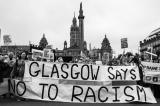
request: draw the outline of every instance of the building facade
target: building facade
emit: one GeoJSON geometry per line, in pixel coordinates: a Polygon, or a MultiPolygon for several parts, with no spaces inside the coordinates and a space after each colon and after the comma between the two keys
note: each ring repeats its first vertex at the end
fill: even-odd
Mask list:
{"type": "Polygon", "coordinates": [[[0,49],[0,53],[5,54],[7,54],[9,52],[14,52],[12,53],[16,54],[23,51],[29,52],[30,50],[30,45],[10,45],[6,46],[1,46],[0,49]]]}
{"type": "Polygon", "coordinates": [[[112,49],[109,41],[107,37],[106,38],[106,34],[105,37],[102,41],[100,50],[98,47],[98,49],[94,48],[89,51],[89,55],[91,59],[95,60],[93,61],[102,60],[102,63],[103,61],[105,65],[109,60],[113,59],[112,58],[112,53],[113,55],[112,50],[112,49]]]}
{"type": "Polygon", "coordinates": [[[140,41],[140,52],[142,56],[144,56],[146,51],[150,50],[149,49],[149,48],[153,48],[152,51],[152,53],[159,55],[157,57],[153,57],[153,59],[159,58],[160,56],[160,28],[157,29],[152,31],[147,37],[148,38],[146,38],[142,41],[140,41]]]}
{"type": "Polygon", "coordinates": [[[65,40],[64,43],[63,56],[72,56],[77,58],[80,57],[81,50],[82,51],[87,55],[88,53],[87,48],[87,44],[85,40],[84,42],[84,17],[83,12],[82,3],[80,3],[79,15],[78,17],[79,25],[77,24],[77,20],[75,16],[75,13],[72,21],[72,24],[70,28],[70,47],[67,47],[67,43],[65,40]]]}

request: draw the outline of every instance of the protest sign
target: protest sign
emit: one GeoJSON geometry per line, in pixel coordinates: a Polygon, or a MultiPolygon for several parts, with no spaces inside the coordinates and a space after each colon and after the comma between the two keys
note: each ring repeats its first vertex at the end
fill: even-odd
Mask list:
{"type": "Polygon", "coordinates": [[[124,48],[128,48],[128,45],[127,38],[121,38],[121,48],[123,49],[124,48]]]}
{"type": "Polygon", "coordinates": [[[147,88],[137,85],[117,86],[106,86],[84,85],[64,84],[59,84],[59,81],[57,80],[48,79],[34,78],[36,79],[31,82],[25,82],[18,80],[11,80],[9,84],[11,92],[12,92],[16,95],[25,98],[40,100],[49,101],[71,102],[80,103],[126,103],[138,101],[141,102],[156,103],[156,101],[150,89],[151,88],[147,88]]]}
{"type": "Polygon", "coordinates": [[[42,57],[43,55],[43,51],[42,50],[32,49],[32,57],[33,59],[37,59],[38,57],[42,57]]]}
{"type": "Polygon", "coordinates": [[[145,62],[142,62],[144,74],[144,81],[148,83],[156,84],[160,85],[160,63],[145,62]]]}
{"type": "Polygon", "coordinates": [[[45,49],[43,50],[44,52],[43,58],[48,59],[50,59],[51,49],[45,49]]]}
{"type": "Polygon", "coordinates": [[[24,77],[31,77],[46,78],[61,79],[78,80],[97,81],[105,81],[124,80],[130,80],[135,81],[140,79],[139,76],[139,71],[137,66],[108,66],[100,65],[86,64],[68,63],[57,63],[39,62],[27,61],[25,64],[25,72],[24,77]]]}
{"type": "Polygon", "coordinates": [[[108,63],[110,60],[109,61],[110,57],[110,53],[106,52],[104,52],[102,58],[103,65],[104,64],[108,64],[108,63]]]}
{"type": "Polygon", "coordinates": [[[53,59],[54,61],[55,56],[54,58],[54,53],[50,53],[50,59],[53,59]]]}

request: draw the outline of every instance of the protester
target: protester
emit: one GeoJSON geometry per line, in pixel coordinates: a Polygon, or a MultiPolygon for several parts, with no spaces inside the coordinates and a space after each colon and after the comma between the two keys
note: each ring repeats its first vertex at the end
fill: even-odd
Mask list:
{"type": "Polygon", "coordinates": [[[8,63],[9,58],[8,55],[5,55],[4,58],[4,62],[7,63],[8,63]]]}
{"type": "Polygon", "coordinates": [[[59,63],[63,63],[63,58],[61,57],[59,57],[58,60],[59,63]]]}
{"type": "Polygon", "coordinates": [[[0,56],[0,83],[4,82],[3,81],[3,77],[4,78],[3,72],[5,68],[4,58],[1,54],[0,56]]]}
{"type": "Polygon", "coordinates": [[[78,63],[83,63],[83,58],[80,58],[78,61],[78,63]]]}
{"type": "Polygon", "coordinates": [[[27,58],[29,61],[34,61],[33,57],[32,59],[32,54],[33,53],[29,52],[28,51],[27,58]]]}
{"type": "Polygon", "coordinates": [[[23,79],[24,72],[25,68],[25,60],[27,60],[27,56],[25,52],[22,52],[16,61],[16,63],[14,69],[14,74],[13,72],[14,75],[13,76],[21,80],[23,79]]]}

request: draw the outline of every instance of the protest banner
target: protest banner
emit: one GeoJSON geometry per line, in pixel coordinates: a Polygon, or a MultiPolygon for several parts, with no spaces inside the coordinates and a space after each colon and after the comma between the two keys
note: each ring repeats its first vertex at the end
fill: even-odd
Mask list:
{"type": "Polygon", "coordinates": [[[54,53],[50,53],[50,59],[53,59],[54,61],[55,56],[54,58],[54,53]]]}
{"type": "Polygon", "coordinates": [[[139,76],[139,71],[137,66],[109,66],[99,65],[87,64],[69,63],[54,63],[31,61],[26,61],[25,66],[25,72],[24,77],[29,77],[48,78],[59,79],[78,80],[97,81],[105,81],[124,80],[128,80],[135,81],[140,79],[139,76]]]}
{"type": "Polygon", "coordinates": [[[104,64],[108,64],[108,63],[110,60],[110,53],[106,52],[104,52],[102,58],[103,65],[104,64]]]}
{"type": "Polygon", "coordinates": [[[160,63],[145,62],[142,62],[144,75],[144,81],[147,83],[157,84],[160,85],[160,63]]]}
{"type": "Polygon", "coordinates": [[[3,78],[3,82],[0,83],[0,95],[2,95],[8,93],[8,78],[3,78]]]}
{"type": "Polygon", "coordinates": [[[137,85],[117,86],[103,86],[87,85],[63,84],[59,84],[59,81],[48,78],[50,79],[34,78],[36,79],[31,82],[25,82],[18,80],[11,80],[9,84],[11,92],[12,92],[16,95],[25,98],[38,100],[49,101],[69,102],[80,103],[125,103],[134,102],[136,101],[141,102],[156,103],[156,101],[150,89],[151,88],[147,88],[137,85]]]}
{"type": "Polygon", "coordinates": [[[124,48],[128,48],[128,45],[127,38],[121,38],[121,48],[123,49],[124,48]]]}
{"type": "Polygon", "coordinates": [[[36,60],[38,57],[42,57],[43,55],[43,51],[42,50],[32,49],[32,58],[36,60]]]}
{"type": "Polygon", "coordinates": [[[48,59],[50,59],[51,49],[44,49],[43,52],[44,50],[43,58],[48,59]]]}

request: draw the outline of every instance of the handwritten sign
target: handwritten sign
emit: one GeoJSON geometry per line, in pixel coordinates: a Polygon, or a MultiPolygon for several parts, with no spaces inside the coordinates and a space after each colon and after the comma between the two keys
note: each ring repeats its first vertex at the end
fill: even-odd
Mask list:
{"type": "Polygon", "coordinates": [[[148,83],[156,84],[160,85],[160,63],[145,62],[142,62],[144,75],[144,81],[148,83]]]}

